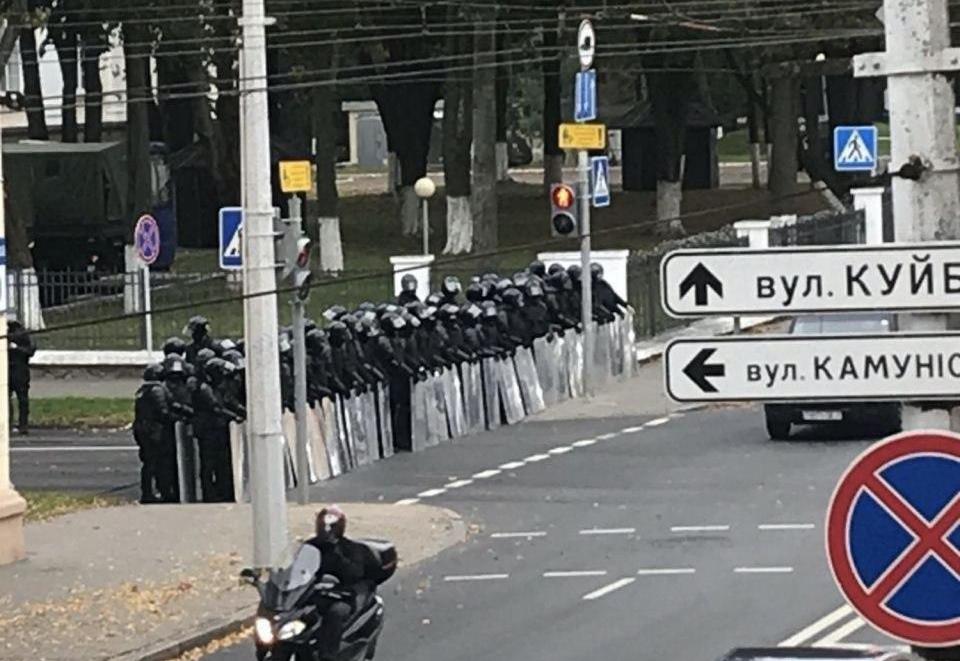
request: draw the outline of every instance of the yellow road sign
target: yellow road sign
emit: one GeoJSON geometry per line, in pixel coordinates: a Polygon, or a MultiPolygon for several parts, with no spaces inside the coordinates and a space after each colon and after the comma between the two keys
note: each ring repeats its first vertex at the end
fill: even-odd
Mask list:
{"type": "Polygon", "coordinates": [[[280,161],[280,181],[282,193],[298,193],[311,191],[313,187],[312,182],[312,165],[310,161],[280,161]]]}
{"type": "Polygon", "coordinates": [[[559,126],[559,146],[563,149],[592,150],[606,149],[606,126],[601,124],[580,124],[564,123],[559,126]]]}

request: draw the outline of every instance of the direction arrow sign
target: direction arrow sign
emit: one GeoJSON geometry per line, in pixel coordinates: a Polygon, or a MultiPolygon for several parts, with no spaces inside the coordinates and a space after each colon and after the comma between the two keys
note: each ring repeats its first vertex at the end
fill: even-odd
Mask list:
{"type": "Polygon", "coordinates": [[[597,116],[597,85],[596,70],[592,69],[575,74],[575,101],[574,118],[576,122],[586,122],[595,120],[597,116]]]}
{"type": "Polygon", "coordinates": [[[926,334],[887,334],[862,335],[770,336],[744,336],[704,339],[679,339],[668,345],[665,356],[665,382],[668,395],[677,402],[742,401],[782,401],[953,400],[960,398],[960,333],[926,334]]]}
{"type": "Polygon", "coordinates": [[[919,646],[938,647],[960,644],[960,508],[960,435],[939,431],[916,431],[895,436],[873,446],[856,459],[841,479],[832,498],[827,515],[827,555],[835,581],[850,604],[871,624],[891,636],[919,646]]]}
{"type": "Polygon", "coordinates": [[[879,309],[891,311],[950,310],[960,307],[960,243],[928,243],[927,244],[804,248],[685,250],[669,253],[661,263],[661,292],[663,308],[673,317],[699,317],[715,314],[733,315],[870,311],[879,309]]]}

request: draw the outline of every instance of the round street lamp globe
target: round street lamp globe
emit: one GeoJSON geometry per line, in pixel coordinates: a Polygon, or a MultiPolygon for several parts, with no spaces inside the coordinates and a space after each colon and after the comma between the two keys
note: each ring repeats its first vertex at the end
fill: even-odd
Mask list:
{"type": "Polygon", "coordinates": [[[434,195],[436,191],[436,185],[432,179],[428,177],[423,177],[416,181],[414,188],[416,194],[419,198],[428,199],[434,195]]]}

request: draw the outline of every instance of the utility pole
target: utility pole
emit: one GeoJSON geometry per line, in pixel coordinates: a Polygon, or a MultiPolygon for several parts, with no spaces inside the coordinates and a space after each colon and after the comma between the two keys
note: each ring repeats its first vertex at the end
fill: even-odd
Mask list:
{"type": "Polygon", "coordinates": [[[241,66],[241,151],[244,218],[243,242],[244,286],[244,325],[248,367],[246,379],[251,478],[250,487],[253,515],[253,565],[258,568],[274,567],[287,543],[287,515],[285,487],[281,400],[279,390],[278,329],[274,238],[267,86],[266,49],[266,18],[263,0],[243,0],[241,66]]]}
{"type": "MultiPolygon", "coordinates": [[[[298,472],[297,480],[298,486],[298,504],[305,505],[309,503],[310,473],[307,446],[308,441],[307,422],[307,363],[305,341],[305,300],[296,292],[291,300],[292,312],[292,322],[294,337],[294,390],[296,429],[296,452],[298,472]]],[[[302,234],[302,205],[299,196],[293,195],[288,200],[289,217],[288,221],[296,227],[295,232],[298,237],[302,234]]]]}
{"type": "Polygon", "coordinates": [[[589,152],[585,150],[578,150],[578,202],[580,206],[580,219],[581,277],[581,318],[583,329],[583,344],[584,348],[583,365],[583,383],[585,396],[589,397],[593,396],[593,382],[592,369],[594,349],[594,342],[592,305],[591,250],[591,213],[589,152]]]}
{"type": "MultiPolygon", "coordinates": [[[[885,26],[886,52],[860,55],[853,58],[856,77],[886,76],[888,81],[891,146],[891,173],[912,162],[920,175],[916,178],[893,177],[893,196],[895,237],[898,242],[915,242],[960,239],[960,176],[956,140],[955,99],[950,81],[943,73],[960,70],[960,49],[951,48],[947,0],[883,0],[883,19],[885,26]]],[[[951,428],[951,403],[941,403],[934,407],[903,406],[904,429],[951,428]]],[[[900,328],[905,331],[944,331],[947,327],[947,314],[924,314],[920,315],[901,315],[900,328]]],[[[960,659],[960,649],[915,650],[929,659],[960,659]]]]}

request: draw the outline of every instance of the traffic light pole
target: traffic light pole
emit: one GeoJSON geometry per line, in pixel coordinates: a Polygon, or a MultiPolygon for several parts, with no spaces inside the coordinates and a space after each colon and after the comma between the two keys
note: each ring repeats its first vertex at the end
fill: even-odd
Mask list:
{"type": "Polygon", "coordinates": [[[591,265],[591,222],[590,171],[589,152],[585,150],[578,150],[578,185],[579,223],[581,247],[581,318],[583,329],[582,333],[584,350],[582,370],[582,377],[585,395],[589,397],[593,396],[593,382],[591,368],[594,350],[594,337],[592,325],[592,281],[590,269],[591,265]]]}
{"type": "MultiPolygon", "coordinates": [[[[295,446],[298,471],[297,480],[298,504],[305,505],[309,503],[310,472],[307,445],[308,441],[307,424],[308,405],[307,400],[307,362],[305,342],[305,302],[297,292],[295,292],[291,301],[292,311],[292,322],[294,338],[294,387],[296,434],[295,446]]],[[[292,195],[288,204],[290,220],[300,227],[302,222],[301,201],[297,195],[292,195]]]]}

